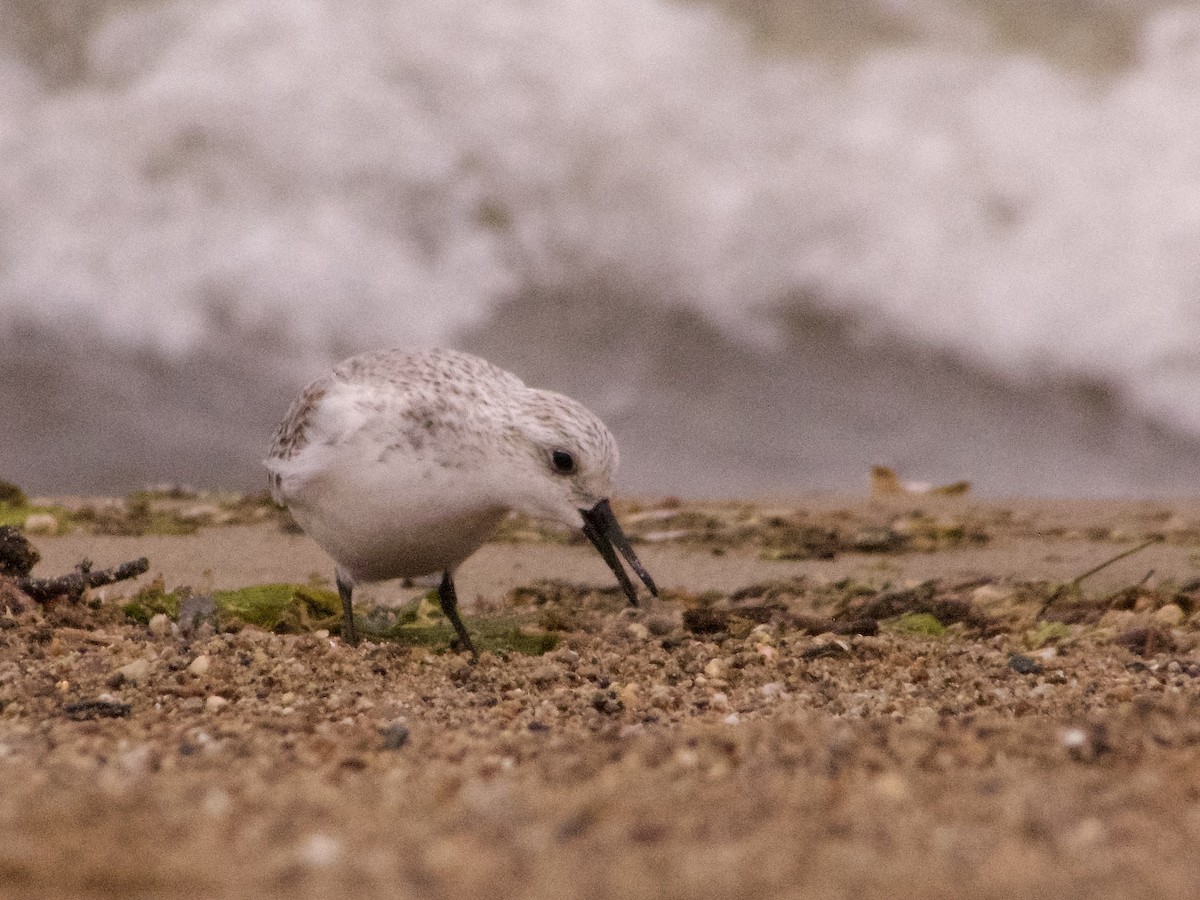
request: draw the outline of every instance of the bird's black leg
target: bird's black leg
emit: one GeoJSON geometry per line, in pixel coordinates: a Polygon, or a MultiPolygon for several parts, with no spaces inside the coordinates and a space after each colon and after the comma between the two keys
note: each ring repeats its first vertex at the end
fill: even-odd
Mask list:
{"type": "Polygon", "coordinates": [[[342,635],[344,640],[351,645],[357,645],[358,639],[354,623],[352,601],[353,581],[348,574],[337,568],[335,575],[336,582],[343,608],[343,628],[342,635]]]}
{"type": "Polygon", "coordinates": [[[457,635],[460,648],[464,647],[471,652],[473,658],[477,660],[479,655],[469,635],[458,614],[456,592],[450,572],[446,571],[440,584],[438,590],[439,599],[442,610],[453,626],[457,635]]]}

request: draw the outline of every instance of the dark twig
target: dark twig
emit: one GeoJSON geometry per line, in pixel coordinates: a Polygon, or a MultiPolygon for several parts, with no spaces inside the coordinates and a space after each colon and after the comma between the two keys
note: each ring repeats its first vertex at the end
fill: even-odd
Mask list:
{"type": "MultiPolygon", "coordinates": [[[[1162,542],[1165,538],[1159,534],[1140,544],[1119,553],[1079,575],[1066,585],[1062,585],[1049,596],[1037,614],[1036,619],[1040,621],[1049,609],[1068,588],[1078,588],[1084,580],[1094,575],[1111,565],[1123,559],[1139,552],[1154,544],[1162,542]]],[[[1149,573],[1139,584],[1139,586],[1149,579],[1149,573]]]]}
{"type": "Polygon", "coordinates": [[[137,577],[149,570],[149,561],[143,557],[108,569],[92,571],[90,561],[86,560],[80,563],[75,572],[52,578],[42,579],[28,577],[17,579],[17,587],[37,602],[44,602],[64,595],[73,600],[78,600],[85,590],[137,577]]]}
{"type": "Polygon", "coordinates": [[[1154,544],[1162,542],[1164,539],[1161,535],[1157,535],[1132,548],[1127,549],[1078,576],[1070,583],[1076,587],[1084,580],[1113,564],[1125,558],[1141,551],[1154,544]]]}
{"type": "Polygon", "coordinates": [[[63,709],[68,717],[77,721],[85,721],[98,718],[120,718],[129,716],[131,709],[131,705],[118,702],[95,699],[91,699],[67,704],[63,709]]]}

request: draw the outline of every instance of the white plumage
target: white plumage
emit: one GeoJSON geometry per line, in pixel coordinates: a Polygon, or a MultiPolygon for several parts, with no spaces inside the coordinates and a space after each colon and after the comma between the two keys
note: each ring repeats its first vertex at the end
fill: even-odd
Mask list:
{"type": "Polygon", "coordinates": [[[619,458],[614,438],[599,419],[579,403],[558,393],[526,387],[519,378],[477,357],[450,350],[384,350],[353,356],[307,387],[295,400],[275,435],[266,462],[274,499],[289,508],[298,524],[334,558],[346,616],[346,637],[355,640],[350,598],[354,582],[442,573],[441,601],[464,646],[475,651],[457,615],[452,572],[483,543],[511,510],[582,529],[611,566],[633,603],[637,596],[612,548],[616,547],[653,592],[654,584],[631,550],[607,504],[619,458]]]}

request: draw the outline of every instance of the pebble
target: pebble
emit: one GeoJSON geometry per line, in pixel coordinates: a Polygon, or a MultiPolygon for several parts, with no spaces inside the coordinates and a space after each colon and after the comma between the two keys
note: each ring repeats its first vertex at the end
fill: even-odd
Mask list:
{"type": "Polygon", "coordinates": [[[749,639],[758,644],[774,644],[776,639],[775,632],[771,625],[761,624],[754,627],[750,632],[749,639]]]}
{"type": "Polygon", "coordinates": [[[671,634],[675,630],[677,623],[675,619],[665,615],[657,615],[647,619],[646,624],[650,633],[656,636],[661,637],[671,634]]]}
{"type": "Polygon", "coordinates": [[[44,535],[51,535],[56,533],[58,529],[58,520],[54,515],[47,513],[34,513],[25,518],[24,529],[27,534],[44,535]]]}
{"type": "Polygon", "coordinates": [[[649,638],[650,632],[646,626],[640,623],[633,622],[626,625],[626,631],[628,635],[636,640],[643,641],[649,638]]]}
{"type": "Polygon", "coordinates": [[[1008,660],[1008,667],[1020,674],[1037,674],[1043,672],[1043,666],[1040,661],[1024,654],[1012,653],[1008,660]]]}
{"type": "Polygon", "coordinates": [[[209,695],[205,702],[205,708],[207,712],[214,713],[218,712],[228,705],[229,701],[225,698],[219,695],[209,695]]]}
{"type": "Polygon", "coordinates": [[[1071,727],[1063,730],[1060,734],[1060,741],[1063,746],[1069,750],[1078,751],[1086,747],[1089,743],[1089,738],[1088,734],[1084,729],[1077,727],[1071,727]]]}
{"type": "Polygon", "coordinates": [[[1156,624],[1168,627],[1176,627],[1182,624],[1186,620],[1186,615],[1183,609],[1177,604],[1171,603],[1163,606],[1152,615],[1152,619],[1156,624]]]}
{"type": "Polygon", "coordinates": [[[396,721],[380,728],[380,733],[383,739],[382,744],[382,750],[399,750],[408,743],[410,736],[410,729],[402,722],[396,721]]]}
{"type": "Polygon", "coordinates": [[[180,628],[186,635],[198,630],[205,624],[212,626],[216,624],[217,616],[217,607],[211,597],[204,595],[189,595],[181,601],[178,619],[180,628]]]}
{"type": "Polygon", "coordinates": [[[682,767],[689,768],[695,768],[699,763],[699,754],[694,750],[687,748],[680,748],[674,752],[674,761],[682,767]]]}
{"type": "Polygon", "coordinates": [[[1015,593],[1012,589],[990,584],[985,584],[975,589],[971,595],[971,599],[974,604],[982,606],[1007,602],[1013,599],[1015,593]]]}
{"type": "Polygon", "coordinates": [[[672,707],[676,701],[672,691],[667,685],[661,684],[656,684],[651,688],[649,696],[651,702],[655,707],[664,709],[672,707]]]}
{"type": "Polygon", "coordinates": [[[172,631],[172,625],[171,621],[167,615],[163,613],[158,613],[150,618],[148,625],[148,629],[150,633],[156,637],[165,637],[170,635],[172,631]]]}
{"type": "Polygon", "coordinates": [[[211,658],[206,654],[201,654],[194,659],[188,667],[187,671],[192,674],[198,676],[205,676],[209,670],[211,663],[211,658]]]}
{"type": "Polygon", "coordinates": [[[145,681],[150,671],[150,664],[148,660],[144,659],[138,659],[119,668],[116,672],[124,682],[135,684],[145,681]]]}

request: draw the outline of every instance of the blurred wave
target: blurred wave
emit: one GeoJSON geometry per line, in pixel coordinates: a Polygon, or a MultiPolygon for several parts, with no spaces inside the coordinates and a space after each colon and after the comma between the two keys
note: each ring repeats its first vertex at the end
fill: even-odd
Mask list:
{"type": "Polygon", "coordinates": [[[0,14],[0,416],[19,425],[0,435],[0,466],[36,489],[118,489],[156,478],[243,484],[253,478],[262,437],[294,388],[331,359],[371,345],[447,343],[481,348],[534,381],[572,389],[618,422],[630,483],[642,490],[722,493],[849,486],[874,462],[896,462],[929,476],[972,477],[996,492],[1128,493],[1188,490],[1200,442],[1200,253],[1200,8],[1107,0],[1002,5],[966,0],[668,3],[663,0],[453,0],[433,5],[393,0],[63,0],[58,5],[12,0],[0,14]]]}

